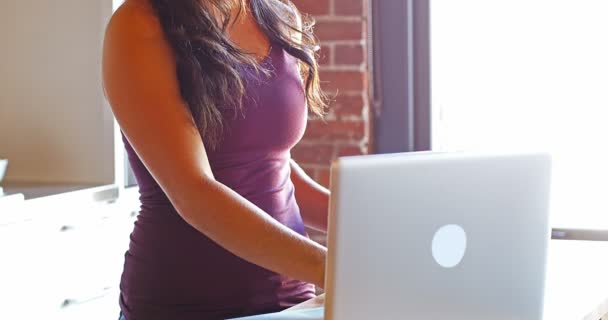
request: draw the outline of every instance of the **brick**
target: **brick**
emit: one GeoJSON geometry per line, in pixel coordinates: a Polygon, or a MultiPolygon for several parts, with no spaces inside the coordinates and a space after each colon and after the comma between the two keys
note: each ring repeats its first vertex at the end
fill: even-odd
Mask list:
{"type": "Polygon", "coordinates": [[[342,44],[337,44],[334,51],[335,57],[335,65],[352,65],[359,66],[363,64],[365,60],[365,51],[363,45],[359,44],[348,45],[342,44]]]}
{"type": "Polygon", "coordinates": [[[292,156],[298,163],[315,164],[325,164],[330,162],[333,158],[334,153],[334,149],[333,145],[327,145],[305,144],[300,143],[294,147],[291,151],[292,156]]]}
{"type": "Polygon", "coordinates": [[[367,91],[368,81],[366,67],[367,54],[365,45],[366,35],[366,18],[369,0],[292,0],[300,11],[318,18],[314,33],[321,41],[321,49],[318,53],[318,61],[321,66],[320,76],[323,89],[330,95],[334,97],[330,104],[330,114],[327,122],[309,119],[305,137],[292,151],[293,158],[300,164],[307,174],[324,186],[329,187],[330,173],[329,166],[334,157],[341,156],[360,155],[367,151],[367,147],[361,147],[360,142],[366,139],[373,142],[373,137],[366,136],[370,125],[368,118],[363,114],[368,103],[367,91]]]}
{"type": "Polygon", "coordinates": [[[300,12],[312,15],[328,15],[330,12],[330,0],[291,0],[296,6],[300,12]]]}
{"type": "Polygon", "coordinates": [[[364,71],[346,71],[324,70],[320,72],[320,77],[322,84],[322,88],[327,91],[333,92],[354,91],[362,92],[367,90],[367,73],[364,71]]]}
{"type": "Polygon", "coordinates": [[[337,140],[359,140],[365,137],[365,122],[361,121],[355,121],[345,122],[339,121],[330,121],[326,122],[320,121],[309,121],[305,136],[307,139],[328,140],[334,139],[337,140]]]}
{"type": "Polygon", "coordinates": [[[364,105],[365,107],[364,96],[361,94],[350,95],[344,94],[338,94],[336,98],[330,103],[329,108],[331,110],[339,117],[362,116],[364,105]]]}
{"type": "Polygon", "coordinates": [[[330,65],[331,63],[331,59],[332,49],[330,46],[326,45],[321,45],[321,47],[318,53],[318,61],[319,65],[330,65]]]}
{"type": "Polygon", "coordinates": [[[347,156],[356,156],[365,154],[361,148],[360,146],[346,145],[342,145],[344,146],[338,146],[338,150],[337,155],[338,157],[347,156]]]}
{"type": "Polygon", "coordinates": [[[317,169],[317,176],[316,181],[320,184],[327,188],[329,188],[330,182],[330,170],[328,169],[317,169]]]}
{"type": "Polygon", "coordinates": [[[296,162],[298,162],[298,164],[305,172],[308,176],[314,179],[316,175],[316,169],[313,167],[308,166],[305,164],[299,163],[296,159],[296,162]]]}
{"type": "Polygon", "coordinates": [[[364,26],[363,21],[319,21],[316,26],[314,31],[316,36],[322,41],[343,40],[362,40],[364,36],[364,26]]]}
{"type": "Polygon", "coordinates": [[[367,5],[368,5],[366,0],[334,0],[334,14],[344,16],[365,16],[367,12],[367,5]]]}

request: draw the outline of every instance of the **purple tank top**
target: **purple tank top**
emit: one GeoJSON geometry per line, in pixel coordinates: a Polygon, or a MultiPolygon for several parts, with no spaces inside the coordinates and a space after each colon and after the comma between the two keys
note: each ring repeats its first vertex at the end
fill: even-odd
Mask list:
{"type": "MultiPolygon", "coordinates": [[[[125,255],[125,263],[121,281],[121,309],[128,320],[170,319],[181,320],[225,319],[239,316],[277,311],[312,298],[314,294],[314,286],[267,270],[245,261],[224,249],[186,223],[179,215],[157,183],[149,173],[127,141],[123,137],[130,162],[140,189],[141,209],[132,233],[129,249],[125,255]]],[[[262,209],[278,221],[302,235],[306,234],[294,193],[294,187],[290,179],[290,149],[303,137],[307,119],[307,109],[296,60],[275,44],[263,63],[273,72],[268,76],[254,74],[251,67],[243,66],[242,74],[246,82],[246,93],[244,97],[245,117],[226,116],[226,126],[221,144],[214,150],[207,150],[210,163],[216,180],[232,189],[262,209]]]]}

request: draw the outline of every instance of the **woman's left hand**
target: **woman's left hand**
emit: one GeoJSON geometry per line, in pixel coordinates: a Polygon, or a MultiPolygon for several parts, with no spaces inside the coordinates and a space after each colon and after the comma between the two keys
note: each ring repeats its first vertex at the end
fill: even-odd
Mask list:
{"type": "Polygon", "coordinates": [[[321,294],[321,295],[297,305],[286,310],[288,310],[293,311],[291,310],[311,309],[316,308],[323,307],[325,302],[325,294],[321,294]]]}

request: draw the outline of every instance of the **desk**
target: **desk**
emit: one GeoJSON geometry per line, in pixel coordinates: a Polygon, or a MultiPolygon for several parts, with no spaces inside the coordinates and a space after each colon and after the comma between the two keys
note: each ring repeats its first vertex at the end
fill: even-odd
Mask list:
{"type": "Polygon", "coordinates": [[[101,196],[110,195],[111,188],[101,187],[26,200],[21,196],[12,199],[4,198],[0,202],[0,307],[0,319],[23,319],[86,320],[116,319],[119,312],[118,299],[118,286],[129,238],[139,205],[137,188],[122,191],[120,198],[111,203],[95,201],[101,196]]]}
{"type": "MultiPolygon", "coordinates": [[[[544,320],[598,320],[608,314],[608,242],[563,241],[553,240],[550,244],[548,260],[544,320]]],[[[294,310],[304,310],[308,308],[315,308],[320,305],[313,299],[291,309],[294,310]]],[[[322,320],[322,318],[302,317],[298,319],[309,319],[322,320]]],[[[283,320],[287,320],[291,317],[284,317],[283,320]]],[[[377,319],[382,319],[380,315],[377,319]]]]}
{"type": "Polygon", "coordinates": [[[598,320],[608,314],[608,242],[563,241],[553,240],[550,245],[548,262],[544,319],[549,320],[565,319],[578,320],[598,320]]]}

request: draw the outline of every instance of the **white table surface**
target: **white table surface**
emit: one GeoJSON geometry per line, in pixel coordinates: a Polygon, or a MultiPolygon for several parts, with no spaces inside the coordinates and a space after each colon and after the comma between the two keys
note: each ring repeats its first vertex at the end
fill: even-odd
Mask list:
{"type": "Polygon", "coordinates": [[[599,320],[608,313],[608,242],[574,241],[565,241],[553,240],[550,245],[548,261],[544,319],[549,320],[567,319],[572,320],[599,320]]]}

